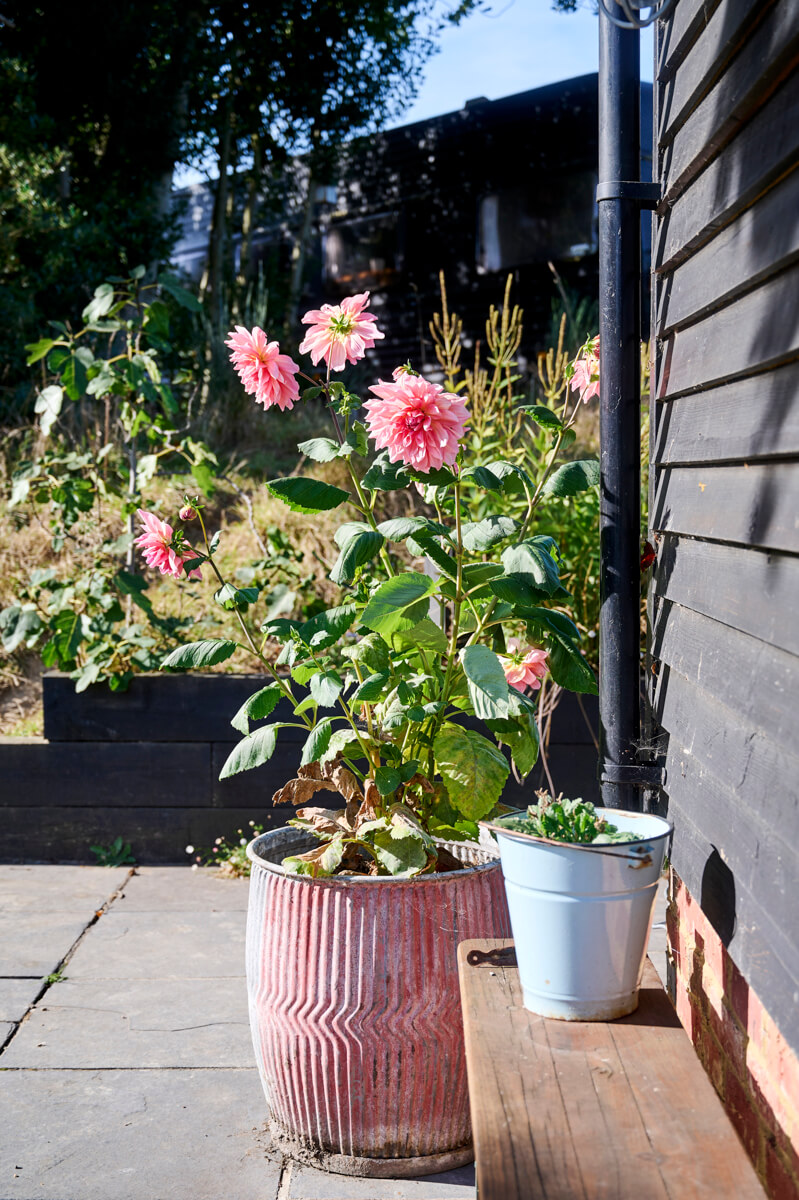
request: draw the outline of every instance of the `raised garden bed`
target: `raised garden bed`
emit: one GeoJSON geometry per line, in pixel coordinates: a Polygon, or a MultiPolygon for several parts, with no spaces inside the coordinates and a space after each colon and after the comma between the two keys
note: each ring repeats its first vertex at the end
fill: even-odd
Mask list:
{"type": "MultiPolygon", "coordinates": [[[[99,685],[76,695],[72,679],[54,671],[43,676],[44,738],[0,738],[1,797],[4,836],[0,843],[0,861],[93,861],[90,844],[109,844],[118,834],[131,844],[136,859],[143,863],[186,862],[185,845],[209,846],[218,835],[231,835],[252,819],[266,828],[282,826],[293,809],[271,807],[272,794],[298,767],[305,735],[301,730],[282,729],[275,754],[265,766],[221,782],[218,774],[238,735],[228,723],[245,699],[266,682],[260,677],[207,674],[137,676],[126,693],[115,693],[99,685]]],[[[596,734],[598,717],[595,697],[581,697],[585,717],[575,696],[564,695],[553,716],[548,759],[555,785],[568,794],[598,801],[596,734]]],[[[534,789],[546,784],[541,761],[522,789],[511,776],[502,799],[511,804],[529,804],[534,789]]],[[[280,706],[272,717],[281,720],[280,706]]]]}

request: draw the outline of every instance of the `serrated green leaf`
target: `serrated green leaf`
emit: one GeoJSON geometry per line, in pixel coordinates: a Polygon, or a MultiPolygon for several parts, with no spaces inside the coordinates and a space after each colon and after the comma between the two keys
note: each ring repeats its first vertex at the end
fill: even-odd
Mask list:
{"type": "Polygon", "coordinates": [[[375,672],[366,678],[348,699],[348,703],[352,704],[357,703],[375,702],[381,698],[385,686],[390,678],[388,672],[375,672]]]}
{"type": "Polygon", "coordinates": [[[381,796],[388,796],[394,793],[401,784],[402,780],[398,770],[389,766],[382,766],[377,769],[374,778],[375,784],[381,796]]]}
{"type": "Polygon", "coordinates": [[[548,595],[554,594],[560,586],[559,569],[552,552],[556,548],[552,538],[542,535],[536,535],[516,545],[506,548],[501,557],[503,566],[507,575],[522,579],[533,588],[548,595]]]}
{"type": "Polygon", "coordinates": [[[509,689],[503,668],[496,654],[487,646],[480,644],[464,647],[460,654],[461,663],[467,679],[469,695],[476,716],[481,719],[501,718],[508,716],[509,689]]]}
{"type": "MultiPolygon", "coordinates": [[[[323,650],[334,644],[352,625],[357,615],[357,606],[350,604],[332,607],[302,623],[288,622],[283,623],[297,629],[299,635],[303,642],[318,651],[323,650]]],[[[272,621],[271,626],[279,623],[272,621]]]]}
{"type": "Polygon", "coordinates": [[[26,365],[30,366],[39,361],[46,356],[55,344],[54,340],[45,338],[33,343],[24,345],[28,353],[26,360],[26,365]]]}
{"type": "Polygon", "coordinates": [[[309,679],[311,695],[319,707],[327,708],[334,707],[343,688],[343,681],[338,673],[334,671],[326,672],[321,672],[317,670],[309,679]]]}
{"type": "Polygon", "coordinates": [[[304,744],[301,759],[301,765],[306,766],[322,758],[329,746],[333,731],[332,726],[333,717],[326,717],[317,723],[304,744]]]}
{"type": "Polygon", "coordinates": [[[378,861],[392,876],[409,878],[419,873],[427,864],[427,852],[423,842],[417,837],[410,835],[396,837],[390,832],[377,830],[368,838],[373,847],[378,861]]]}
{"type": "Polygon", "coordinates": [[[302,393],[302,401],[305,402],[313,400],[322,394],[324,390],[321,386],[310,386],[312,387],[305,388],[302,393]]]}
{"type": "Polygon", "coordinates": [[[343,655],[350,660],[361,664],[372,672],[388,672],[390,663],[389,652],[389,647],[380,635],[376,633],[369,633],[359,638],[355,645],[346,647],[343,651],[343,655]]]}
{"type": "Polygon", "coordinates": [[[287,505],[292,511],[309,514],[332,510],[351,498],[349,493],[342,489],[312,478],[294,476],[274,480],[266,483],[267,490],[276,498],[287,505]]]}
{"type": "Polygon", "coordinates": [[[387,451],[383,451],[376,458],[362,479],[362,484],[366,489],[371,491],[382,490],[386,491],[404,489],[411,481],[410,476],[402,463],[390,463],[387,451]]]}
{"type": "Polygon", "coordinates": [[[355,453],[361,456],[365,456],[368,452],[368,435],[365,427],[360,421],[355,421],[345,439],[341,449],[341,454],[348,457],[355,453]]]}
{"type": "Polygon", "coordinates": [[[225,762],[219,776],[220,780],[228,778],[247,770],[256,768],[269,760],[275,751],[278,729],[283,726],[279,724],[268,725],[254,731],[238,743],[225,762]]]}
{"type": "Polygon", "coordinates": [[[406,543],[409,553],[415,557],[427,558],[447,577],[454,580],[457,576],[457,563],[454,557],[439,545],[435,538],[423,532],[407,538],[406,543]]]}
{"type": "Polygon", "coordinates": [[[93,323],[106,315],[113,306],[114,302],[114,287],[109,283],[102,283],[95,290],[93,298],[82,312],[82,319],[88,323],[93,323]]]}
{"type": "Polygon", "coordinates": [[[374,631],[387,636],[396,631],[409,629],[426,615],[429,607],[429,597],[435,588],[435,582],[425,575],[415,572],[405,572],[392,578],[381,584],[371,598],[361,617],[362,624],[374,631]]]}
{"type": "Polygon", "coordinates": [[[500,477],[484,466],[476,466],[465,469],[461,474],[461,483],[473,483],[485,490],[499,492],[503,492],[503,483],[500,477]]]}
{"type": "Polygon", "coordinates": [[[548,478],[542,490],[543,494],[559,497],[568,497],[579,493],[599,484],[600,474],[600,466],[598,460],[581,460],[564,464],[548,478]]]}
{"type": "Polygon", "coordinates": [[[517,410],[531,416],[533,420],[543,428],[550,430],[558,430],[562,428],[562,422],[559,416],[549,408],[543,405],[523,405],[517,410]]]}
{"type": "Polygon", "coordinates": [[[342,544],[338,558],[330,572],[329,578],[338,585],[343,586],[353,582],[357,570],[375,557],[385,544],[382,534],[367,528],[352,535],[342,544]]]}
{"type": "Polygon", "coordinates": [[[202,306],[199,300],[190,292],[186,290],[174,276],[167,274],[161,274],[158,279],[160,286],[172,296],[180,306],[192,312],[198,313],[202,311],[202,306]]]}
{"type": "Polygon", "coordinates": [[[249,735],[249,721],[263,719],[270,715],[281,698],[281,691],[279,685],[271,684],[261,689],[249,697],[231,720],[232,727],[245,736],[249,735]]]}
{"type": "Polygon", "coordinates": [[[439,625],[427,616],[409,629],[397,631],[390,636],[393,647],[398,650],[417,649],[428,650],[437,655],[446,653],[448,642],[446,635],[439,625]]]}
{"type": "Polygon", "coordinates": [[[533,768],[537,762],[539,751],[539,737],[535,714],[535,706],[519,692],[512,688],[508,715],[506,719],[492,720],[488,721],[489,727],[499,740],[508,746],[520,775],[524,778],[533,768]]]}
{"type": "Polygon", "coordinates": [[[403,541],[408,537],[424,532],[434,536],[449,536],[449,530],[445,525],[422,517],[401,517],[385,521],[378,525],[379,532],[389,541],[403,541]]]}
{"type": "Polygon", "coordinates": [[[161,663],[161,668],[184,669],[200,668],[217,664],[231,657],[238,645],[234,642],[226,639],[206,639],[201,641],[190,643],[179,647],[172,651],[161,663]]]}
{"type": "Polygon", "coordinates": [[[330,877],[341,863],[344,851],[344,844],[343,835],[338,835],[303,855],[289,856],[283,859],[283,865],[290,873],[316,878],[330,877]]]}
{"type": "Polygon", "coordinates": [[[495,544],[513,535],[519,527],[519,522],[509,517],[503,516],[490,516],[478,522],[465,522],[462,527],[462,540],[464,548],[473,553],[480,553],[486,551],[495,544]]]}
{"type": "Polygon", "coordinates": [[[576,692],[596,695],[598,691],[596,678],[593,671],[576,645],[568,640],[552,635],[547,641],[549,656],[548,661],[550,672],[555,682],[565,689],[576,692]]]}
{"type": "Polygon", "coordinates": [[[486,815],[497,802],[509,773],[509,766],[502,752],[482,735],[473,730],[465,729],[446,723],[435,738],[434,753],[438,770],[447,788],[452,805],[467,819],[477,821],[486,815]]]}
{"type": "Polygon", "coordinates": [[[299,443],[297,449],[305,456],[317,462],[330,462],[339,456],[340,447],[333,439],[322,437],[317,437],[299,443]]]}

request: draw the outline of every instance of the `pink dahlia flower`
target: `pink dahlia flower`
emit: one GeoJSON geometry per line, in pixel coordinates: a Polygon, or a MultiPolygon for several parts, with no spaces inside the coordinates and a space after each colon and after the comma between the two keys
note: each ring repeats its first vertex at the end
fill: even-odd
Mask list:
{"type": "Polygon", "coordinates": [[[400,374],[394,383],[381,382],[370,389],[377,398],[365,401],[368,430],[377,448],[387,448],[391,462],[400,461],[422,473],[454,464],[469,416],[464,401],[457,395],[444,392],[441,386],[428,382],[419,375],[400,374]]]}
{"type": "Polygon", "coordinates": [[[508,648],[511,653],[507,656],[499,655],[508,685],[522,692],[527,688],[538,690],[548,670],[546,650],[533,647],[522,653],[517,639],[511,639],[508,644],[508,648]]]}
{"type": "Polygon", "coordinates": [[[299,397],[299,387],[294,376],[300,368],[288,355],[281,354],[277,341],[269,342],[262,328],[255,327],[251,333],[241,326],[236,326],[236,331],[229,334],[225,344],[233,350],[230,359],[239,375],[246,392],[254,396],[257,403],[263,403],[265,410],[276,404],[281,410],[291,409],[299,397]]]}
{"type": "Polygon", "coordinates": [[[375,327],[377,319],[373,314],[364,311],[369,299],[369,291],[343,299],[340,305],[324,304],[320,310],[310,310],[302,317],[302,323],[311,326],[299,348],[299,353],[309,353],[315,366],[323,359],[334,372],[342,370],[346,361],[354,363],[364,357],[366,350],[372,348],[376,339],[382,339],[385,335],[375,327]]]}
{"type": "MultiPolygon", "coordinates": [[[[183,563],[198,557],[197,553],[188,545],[182,545],[180,552],[172,548],[173,530],[171,526],[152,513],[139,509],[137,515],[143,527],[143,533],[133,543],[142,549],[144,559],[148,565],[159,570],[163,574],[183,578],[183,563]]],[[[200,568],[189,571],[189,578],[202,579],[200,568]]]]}
{"type": "Polygon", "coordinates": [[[573,374],[571,380],[571,390],[579,392],[580,400],[586,403],[593,397],[599,394],[600,383],[599,337],[598,335],[583,346],[573,364],[573,374]]]}

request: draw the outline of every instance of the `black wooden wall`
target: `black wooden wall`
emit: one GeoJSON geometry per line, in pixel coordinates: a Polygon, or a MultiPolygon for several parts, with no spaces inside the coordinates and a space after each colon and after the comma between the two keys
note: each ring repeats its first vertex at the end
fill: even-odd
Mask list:
{"type": "Polygon", "coordinates": [[[681,0],[656,32],[655,175],[663,183],[664,201],[653,222],[653,344],[655,359],[652,416],[651,528],[658,540],[658,561],[651,591],[651,691],[655,718],[667,747],[665,799],[675,827],[673,866],[724,940],[733,959],[795,1050],[799,1050],[799,265],[799,3],[795,0],[681,0]]]}

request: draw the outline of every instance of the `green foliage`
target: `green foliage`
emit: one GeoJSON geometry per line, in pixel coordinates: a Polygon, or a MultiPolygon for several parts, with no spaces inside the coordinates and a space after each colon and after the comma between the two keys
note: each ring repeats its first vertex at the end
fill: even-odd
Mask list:
{"type": "Polygon", "coordinates": [[[121,835],[116,837],[110,845],[105,846],[101,844],[91,845],[90,849],[95,856],[96,865],[110,867],[117,867],[125,865],[135,865],[136,861],[132,853],[131,845],[125,842],[121,835]]]}
{"type": "Polygon", "coordinates": [[[640,840],[634,833],[622,831],[598,814],[593,804],[580,799],[568,800],[558,797],[554,799],[546,792],[539,792],[539,802],[528,807],[526,816],[510,815],[498,818],[495,824],[512,831],[566,843],[592,844],[630,843],[640,840]]]}

